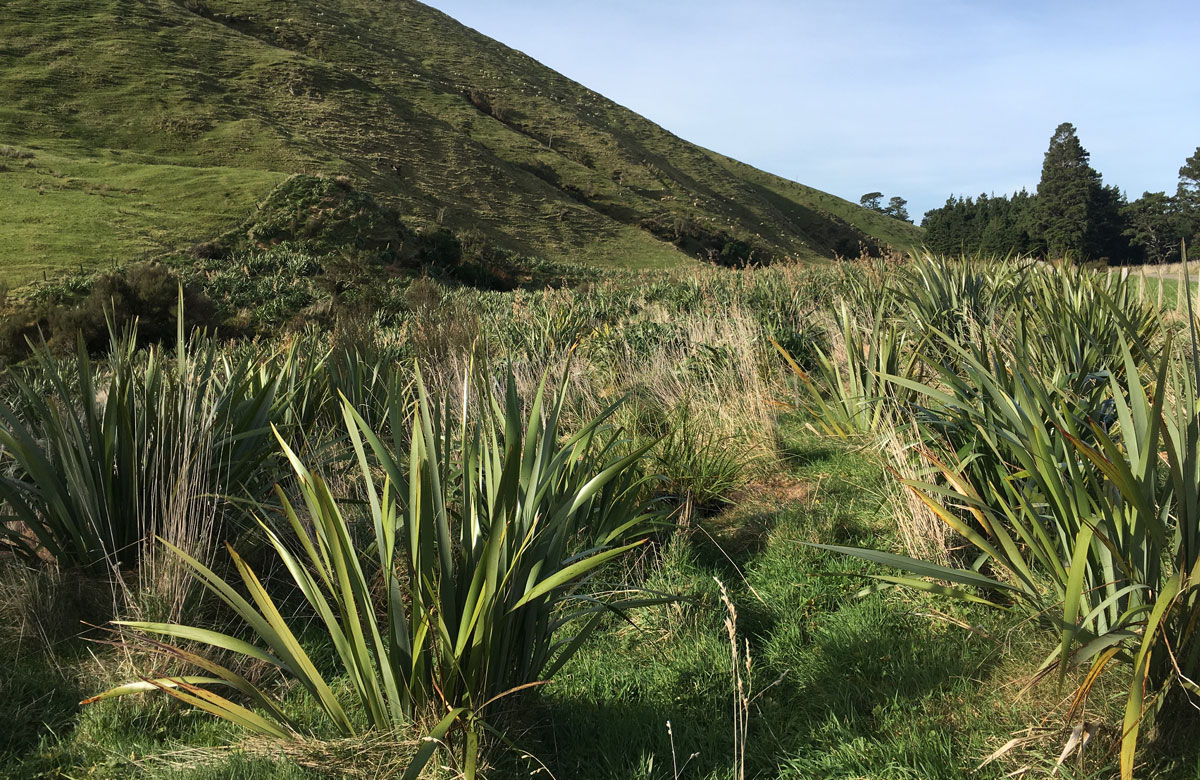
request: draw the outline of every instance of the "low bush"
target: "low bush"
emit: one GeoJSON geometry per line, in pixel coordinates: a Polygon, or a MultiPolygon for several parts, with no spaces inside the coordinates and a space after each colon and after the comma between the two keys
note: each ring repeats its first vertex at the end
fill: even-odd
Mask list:
{"type": "MultiPolygon", "coordinates": [[[[255,573],[233,549],[229,551],[250,601],[201,562],[172,547],[204,586],[234,610],[260,644],[198,626],[142,622],[124,624],[147,633],[196,642],[274,667],[299,682],[314,700],[335,735],[389,732],[429,717],[438,722],[403,777],[417,777],[438,741],[454,729],[461,734],[462,772],[475,776],[481,720],[492,703],[554,675],[607,614],[661,598],[602,599],[589,582],[599,567],[632,549],[652,517],[642,500],[642,478],[627,479],[648,448],[616,453],[603,426],[612,409],[564,440],[558,429],[564,395],[543,407],[544,381],[524,418],[511,372],[503,398],[480,386],[474,414],[457,425],[417,378],[417,402],[405,458],[399,440],[385,444],[347,402],[343,407],[346,427],[361,469],[370,537],[360,543],[348,507],[285,446],[304,506],[298,510],[281,490],[278,495],[287,523],[280,529],[262,519],[261,527],[315,616],[315,628],[332,650],[341,685],[319,670],[255,573]]],[[[229,668],[180,647],[151,642],[209,675],[145,679],[110,690],[93,700],[156,689],[257,733],[287,741],[303,729],[283,701],[229,668]],[[234,689],[254,705],[253,711],[213,691],[213,685],[234,689]]],[[[406,399],[393,398],[392,415],[405,415],[406,399]]]]}
{"type": "Polygon", "coordinates": [[[661,476],[659,490],[673,499],[676,504],[689,506],[701,513],[708,513],[731,503],[735,492],[746,484],[751,458],[734,442],[691,421],[683,414],[682,419],[674,425],[655,460],[655,469],[661,476]]]}
{"type": "Polygon", "coordinates": [[[111,333],[131,332],[138,346],[166,342],[174,337],[179,326],[178,317],[183,313],[185,331],[215,327],[217,323],[216,307],[197,285],[183,282],[174,270],[162,263],[144,261],[88,279],[82,295],[64,289],[60,299],[28,302],[17,305],[0,322],[0,357],[14,363],[30,355],[30,344],[44,341],[51,351],[61,354],[71,354],[80,338],[90,353],[99,353],[109,349],[111,333]]]}
{"type": "Polygon", "coordinates": [[[918,371],[917,353],[913,351],[905,330],[887,318],[887,307],[876,309],[869,326],[861,324],[842,302],[829,329],[832,342],[828,353],[818,345],[812,347],[814,369],[806,370],[776,341],[775,346],[783,355],[797,380],[800,404],[824,433],[841,438],[877,433],[885,429],[898,407],[908,403],[913,391],[906,384],[918,371]]]}
{"type": "Polygon", "coordinates": [[[417,263],[435,270],[450,270],[459,265],[463,259],[463,245],[453,232],[445,229],[439,229],[420,233],[412,243],[412,255],[417,263]]]}
{"type": "Polygon", "coordinates": [[[261,465],[271,456],[270,426],[303,426],[305,382],[314,373],[298,347],[274,353],[247,353],[239,360],[217,357],[215,345],[208,341],[184,342],[181,331],[174,354],[157,347],[139,352],[129,331],[115,341],[102,372],[93,364],[81,341],[74,359],[56,357],[37,349],[32,370],[23,376],[11,372],[6,378],[8,396],[0,406],[0,497],[6,508],[2,533],[7,549],[35,563],[48,555],[62,565],[102,570],[142,563],[154,535],[165,535],[197,555],[211,544],[220,497],[255,486],[261,465]]]}

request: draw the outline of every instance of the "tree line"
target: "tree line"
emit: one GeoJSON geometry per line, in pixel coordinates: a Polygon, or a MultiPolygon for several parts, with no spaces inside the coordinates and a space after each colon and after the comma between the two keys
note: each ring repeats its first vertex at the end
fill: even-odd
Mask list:
{"type": "Polygon", "coordinates": [[[938,253],[1025,254],[1048,257],[1071,257],[1121,263],[1165,263],[1179,260],[1181,240],[1190,244],[1200,228],[1200,146],[1179,170],[1179,182],[1174,196],[1161,192],[1147,192],[1131,203],[1116,186],[1104,184],[1070,122],[1057,127],[1044,157],[1041,177],[1036,193],[1022,190],[1010,196],[950,197],[944,206],[925,212],[923,223],[927,248],[938,253]]]}

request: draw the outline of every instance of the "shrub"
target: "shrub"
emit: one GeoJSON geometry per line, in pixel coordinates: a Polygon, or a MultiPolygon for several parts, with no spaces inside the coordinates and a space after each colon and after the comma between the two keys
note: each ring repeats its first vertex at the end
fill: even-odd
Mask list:
{"type": "Polygon", "coordinates": [[[15,159],[24,159],[26,160],[34,158],[35,154],[31,151],[7,145],[0,145],[0,157],[15,159]]]}
{"type": "Polygon", "coordinates": [[[720,265],[739,268],[745,267],[751,263],[754,258],[755,251],[747,242],[736,239],[729,239],[721,249],[716,259],[720,265]]]}
{"type": "Polygon", "coordinates": [[[843,302],[838,311],[831,332],[832,347],[828,352],[813,345],[815,367],[811,372],[804,370],[782,346],[775,342],[775,346],[785,358],[798,381],[799,403],[812,417],[818,427],[828,435],[844,438],[879,432],[887,425],[897,406],[907,403],[913,391],[905,384],[913,378],[919,366],[904,329],[886,319],[886,305],[877,308],[869,327],[862,325],[843,302]]]}
{"type": "Polygon", "coordinates": [[[831,549],[911,572],[911,576],[878,575],[879,580],[1026,614],[1059,638],[1039,673],[1064,678],[1068,666],[1083,665],[1089,671],[1072,699],[1071,714],[1081,717],[1089,693],[1103,673],[1123,666],[1128,676],[1121,760],[1121,777],[1131,779],[1138,735],[1177,691],[1188,697],[1200,694],[1193,681],[1200,672],[1200,581],[1200,412],[1200,372],[1194,359],[1175,354],[1167,344],[1160,357],[1142,339],[1143,323],[1102,291],[1094,291],[1108,315],[1095,315],[1071,302],[1075,283],[1054,293],[1073,315],[1046,325],[1068,333],[1078,327],[1087,337],[1063,342],[1048,334],[1042,339],[1006,341],[995,332],[976,327],[972,341],[960,344],[954,332],[940,329],[927,349],[938,376],[931,383],[906,382],[922,399],[916,419],[925,437],[940,444],[940,453],[926,453],[942,481],[904,480],[923,503],[979,554],[970,569],[956,568],[886,553],[837,547],[831,549]],[[1079,376],[1080,368],[1109,366],[1106,342],[1115,339],[1121,369],[1079,376]],[[1081,352],[1065,366],[1054,363],[1064,343],[1097,350],[1091,358],[1081,352]],[[1152,378],[1142,378],[1146,361],[1155,361],[1152,378]]]}
{"type": "Polygon", "coordinates": [[[716,230],[689,214],[654,217],[643,219],[638,226],[661,239],[672,242],[683,251],[718,265],[730,267],[745,267],[752,264],[768,264],[775,259],[768,250],[749,241],[732,236],[724,230],[716,230]]]}
{"type": "Polygon", "coordinates": [[[29,355],[28,341],[44,339],[53,352],[69,355],[81,338],[90,353],[98,353],[108,349],[112,333],[132,332],[138,345],[167,342],[174,337],[179,326],[177,318],[182,310],[185,320],[185,331],[214,326],[217,320],[216,310],[210,299],[194,284],[184,284],[172,269],[159,262],[143,262],[105,273],[90,280],[82,297],[77,297],[71,289],[63,289],[62,300],[25,303],[7,314],[0,325],[0,355],[14,361],[29,355]]]}
{"type": "Polygon", "coordinates": [[[25,305],[18,306],[0,318],[0,364],[17,362],[29,355],[29,342],[35,343],[45,337],[48,326],[43,325],[49,320],[50,310],[46,305],[25,305]]]}
{"type": "Polygon", "coordinates": [[[295,175],[286,180],[270,193],[253,216],[235,231],[220,240],[235,249],[263,248],[285,243],[317,255],[351,251],[376,260],[391,261],[400,256],[408,232],[393,209],[380,204],[369,194],[354,188],[349,180],[343,177],[332,178],[295,175]]]}
{"type": "Polygon", "coordinates": [[[480,111],[486,114],[491,115],[493,111],[491,101],[487,93],[478,89],[471,89],[466,91],[466,95],[470,103],[480,111]]]}
{"type": "Polygon", "coordinates": [[[665,441],[656,459],[656,469],[662,476],[658,489],[682,505],[687,504],[700,513],[707,513],[731,503],[734,492],[745,485],[749,458],[735,442],[692,421],[685,413],[665,441]]]}
{"type": "Polygon", "coordinates": [[[222,259],[227,257],[229,253],[228,248],[218,240],[211,240],[194,244],[190,249],[189,253],[193,258],[205,260],[222,259]]]}
{"type": "MultiPolygon", "coordinates": [[[[558,427],[564,395],[543,407],[544,381],[524,418],[511,371],[503,399],[481,389],[477,415],[458,424],[426,394],[418,376],[416,413],[412,416],[407,459],[399,453],[398,442],[385,444],[347,404],[343,407],[347,431],[360,467],[371,533],[369,542],[357,542],[350,519],[325,482],[283,446],[297,476],[304,507],[300,511],[279,491],[288,533],[262,522],[262,529],[316,617],[315,631],[323,633],[350,692],[341,694],[318,669],[253,571],[235,551],[229,550],[251,602],[202,563],[177,550],[199,579],[238,614],[265,648],[216,631],[185,625],[138,622],[124,624],[147,633],[194,641],[277,668],[301,682],[335,732],[342,735],[399,729],[426,713],[441,719],[432,736],[440,740],[454,723],[463,731],[464,773],[474,777],[481,714],[494,700],[554,675],[610,611],[662,599],[603,602],[587,594],[586,580],[603,564],[631,550],[649,518],[635,499],[641,482],[624,480],[645,453],[645,447],[619,457],[605,440],[603,424],[612,408],[561,443],[558,427]],[[566,624],[579,625],[573,638],[560,636],[566,624]]],[[[176,646],[169,651],[211,675],[144,680],[116,688],[93,699],[156,689],[257,733],[288,740],[300,727],[285,705],[231,669],[176,646]],[[247,697],[259,710],[254,712],[210,690],[214,684],[229,687],[247,697]]],[[[422,747],[405,777],[416,777],[434,749],[432,740],[422,747]]],[[[403,415],[409,404],[393,397],[393,415],[403,415]]]]}
{"type": "Polygon", "coordinates": [[[36,563],[46,553],[64,565],[105,569],[117,565],[132,566],[143,559],[144,544],[156,534],[165,534],[171,521],[191,522],[187,502],[198,493],[220,496],[254,483],[263,462],[272,454],[268,444],[271,422],[285,427],[303,407],[303,380],[298,369],[303,351],[296,349],[277,355],[247,354],[240,360],[218,360],[212,343],[194,343],[190,352],[180,335],[174,356],[155,349],[139,354],[129,332],[115,341],[104,372],[97,371],[81,341],[74,358],[57,359],[41,349],[34,352],[34,369],[28,379],[13,372],[6,377],[10,392],[0,410],[0,497],[7,509],[1,534],[9,549],[36,563]]]}
{"type": "Polygon", "coordinates": [[[416,261],[422,265],[438,270],[452,269],[463,260],[463,250],[461,242],[451,231],[444,229],[438,229],[421,233],[414,241],[413,250],[413,255],[416,261]]]}

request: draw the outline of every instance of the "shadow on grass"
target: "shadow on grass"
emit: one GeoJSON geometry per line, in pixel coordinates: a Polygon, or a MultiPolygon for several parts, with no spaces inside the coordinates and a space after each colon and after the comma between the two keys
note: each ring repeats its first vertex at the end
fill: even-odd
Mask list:
{"type": "MultiPolygon", "coordinates": [[[[783,635],[764,640],[776,646],[752,646],[754,693],[764,692],[752,707],[747,756],[747,777],[776,778],[785,762],[834,770],[841,764],[852,764],[866,743],[882,771],[889,765],[945,765],[949,777],[965,763],[949,751],[944,709],[935,702],[957,696],[988,663],[980,647],[966,648],[961,637],[945,635],[932,642],[918,622],[892,605],[863,603],[824,617],[824,624],[790,647],[779,647],[783,635]],[[941,738],[930,740],[930,731],[941,728],[941,738]]],[[[542,699],[524,747],[544,762],[554,776],[595,780],[675,777],[674,766],[689,762],[681,777],[731,777],[733,752],[732,689],[727,648],[723,657],[713,656],[713,674],[703,680],[683,669],[668,685],[654,685],[652,690],[623,690],[609,698],[601,686],[542,699]]]]}
{"type": "Polygon", "coordinates": [[[3,603],[0,607],[0,725],[0,769],[38,747],[43,741],[71,733],[80,710],[78,703],[86,694],[79,672],[94,646],[86,640],[102,636],[104,631],[91,627],[111,620],[111,588],[94,575],[30,567],[11,559],[0,561],[0,584],[3,590],[3,603]]]}
{"type": "Polygon", "coordinates": [[[698,519],[689,531],[694,560],[697,565],[709,570],[716,576],[724,581],[736,581],[744,577],[745,567],[762,553],[768,542],[770,532],[774,527],[780,511],[765,510],[746,512],[730,511],[710,517],[698,519]]]}
{"type": "Polygon", "coordinates": [[[774,437],[774,447],[781,460],[790,470],[801,473],[826,471],[837,472],[847,469],[847,458],[856,459],[850,469],[855,471],[871,458],[871,451],[862,440],[846,440],[827,437],[810,428],[801,415],[794,413],[781,415],[774,437]]]}
{"type": "Polygon", "coordinates": [[[808,469],[831,465],[840,456],[844,456],[847,447],[835,446],[825,446],[819,447],[801,446],[783,439],[776,442],[782,460],[790,467],[796,469],[808,469]]]}
{"type": "Polygon", "coordinates": [[[62,669],[62,659],[39,653],[15,657],[6,652],[0,654],[0,722],[6,725],[0,731],[0,768],[37,747],[43,738],[53,735],[61,735],[71,730],[79,710],[78,702],[85,696],[73,675],[62,669]]]}

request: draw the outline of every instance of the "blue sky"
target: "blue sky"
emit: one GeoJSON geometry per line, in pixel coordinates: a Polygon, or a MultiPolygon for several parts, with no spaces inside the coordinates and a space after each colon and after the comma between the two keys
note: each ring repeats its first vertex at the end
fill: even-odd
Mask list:
{"type": "Polygon", "coordinates": [[[1035,189],[1048,140],[1059,122],[1072,121],[1106,183],[1119,185],[1133,199],[1146,190],[1174,190],[1178,169],[1200,144],[1200,82],[1196,49],[1200,28],[1200,1],[946,0],[725,0],[429,0],[433,6],[655,121],[681,137],[778,174],[856,201],[861,194],[876,190],[907,198],[914,218],[943,203],[948,195],[1035,189]]]}

